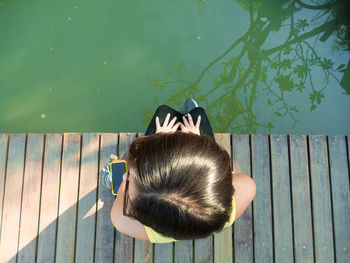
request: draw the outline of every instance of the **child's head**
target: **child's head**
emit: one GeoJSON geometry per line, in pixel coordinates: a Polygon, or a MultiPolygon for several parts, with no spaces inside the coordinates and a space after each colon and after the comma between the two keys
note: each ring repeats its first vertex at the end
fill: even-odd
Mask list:
{"type": "Polygon", "coordinates": [[[129,155],[129,166],[134,175],[132,181],[134,195],[130,197],[130,201],[127,208],[128,213],[143,224],[166,236],[179,240],[207,237],[214,232],[221,230],[229,219],[231,212],[233,190],[231,161],[228,153],[211,138],[205,135],[200,136],[189,133],[175,132],[177,133],[160,133],[136,139],[130,146],[129,155]]]}

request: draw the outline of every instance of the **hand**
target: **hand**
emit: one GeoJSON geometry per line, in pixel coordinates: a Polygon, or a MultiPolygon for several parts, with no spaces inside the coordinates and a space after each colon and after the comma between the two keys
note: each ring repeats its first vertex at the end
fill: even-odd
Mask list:
{"type": "Polygon", "coordinates": [[[193,120],[190,114],[188,112],[188,122],[185,116],[183,116],[183,120],[184,124],[180,123],[181,131],[184,132],[188,133],[189,132],[199,135],[200,135],[200,128],[199,130],[201,120],[201,116],[198,116],[197,121],[197,122],[194,126],[193,120]]]}
{"type": "Polygon", "coordinates": [[[174,117],[169,123],[170,116],[171,116],[169,112],[166,116],[166,118],[163,124],[163,126],[160,126],[159,119],[159,118],[157,115],[155,120],[156,124],[156,133],[162,132],[167,133],[171,132],[175,132],[178,128],[181,123],[179,122],[175,124],[177,117],[174,117]]]}
{"type": "Polygon", "coordinates": [[[118,156],[117,156],[113,154],[111,154],[109,158],[110,158],[111,161],[119,160],[118,156]]]}

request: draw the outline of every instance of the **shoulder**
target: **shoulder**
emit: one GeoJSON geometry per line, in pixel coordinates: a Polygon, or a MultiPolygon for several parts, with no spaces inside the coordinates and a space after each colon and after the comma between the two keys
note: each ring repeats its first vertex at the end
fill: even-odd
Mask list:
{"type": "Polygon", "coordinates": [[[123,215],[123,204],[124,182],[123,182],[118,191],[117,197],[114,202],[111,212],[110,217],[111,215],[111,220],[113,225],[118,231],[122,233],[138,239],[143,240],[149,241],[149,239],[145,229],[144,225],[138,221],[130,218],[123,215]]]}
{"type": "Polygon", "coordinates": [[[256,186],[256,185],[252,177],[249,176],[243,173],[236,172],[232,172],[232,183],[235,189],[238,188],[244,187],[246,191],[247,190],[251,190],[253,194],[254,192],[255,194],[256,186]]]}
{"type": "Polygon", "coordinates": [[[256,185],[253,179],[249,176],[245,174],[241,173],[237,173],[233,172],[232,180],[232,184],[235,190],[234,195],[236,203],[236,215],[235,219],[239,218],[244,212],[255,197],[256,193],[256,185]]]}

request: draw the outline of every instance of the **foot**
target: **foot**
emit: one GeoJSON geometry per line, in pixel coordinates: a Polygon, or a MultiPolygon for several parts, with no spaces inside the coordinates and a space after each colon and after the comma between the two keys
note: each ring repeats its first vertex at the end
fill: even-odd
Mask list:
{"type": "Polygon", "coordinates": [[[188,99],[186,99],[184,106],[184,111],[183,113],[184,115],[188,113],[193,109],[197,107],[199,107],[197,103],[194,99],[190,98],[188,99]]]}

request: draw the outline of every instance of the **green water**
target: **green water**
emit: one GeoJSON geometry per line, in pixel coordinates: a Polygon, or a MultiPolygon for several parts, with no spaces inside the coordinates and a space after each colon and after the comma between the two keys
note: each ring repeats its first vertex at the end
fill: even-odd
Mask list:
{"type": "Polygon", "coordinates": [[[193,97],[206,109],[215,132],[250,133],[315,134],[350,134],[350,62],[349,42],[350,8],[346,1],[329,2],[315,1],[254,1],[234,0],[124,1],[101,0],[50,1],[36,0],[32,1],[0,0],[0,132],[144,132],[157,105],[167,104],[181,111],[185,97],[193,97]]]}

